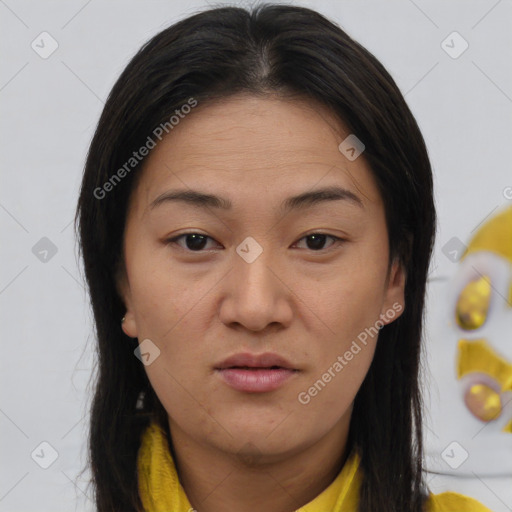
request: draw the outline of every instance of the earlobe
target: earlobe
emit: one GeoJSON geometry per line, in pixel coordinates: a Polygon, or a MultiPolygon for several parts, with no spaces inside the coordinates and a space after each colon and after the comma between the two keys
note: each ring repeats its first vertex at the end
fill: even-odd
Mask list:
{"type": "Polygon", "coordinates": [[[121,322],[121,327],[124,333],[128,336],[132,338],[137,338],[137,330],[135,318],[131,310],[128,310],[123,318],[121,322]]]}
{"type": "Polygon", "coordinates": [[[137,327],[135,317],[132,310],[131,298],[130,291],[125,272],[119,272],[117,274],[116,285],[118,293],[126,308],[126,313],[120,321],[123,332],[128,336],[132,338],[137,338],[137,327]]]}
{"type": "Polygon", "coordinates": [[[390,323],[401,315],[405,306],[405,293],[406,273],[403,265],[400,261],[395,260],[389,273],[386,292],[380,317],[385,324],[389,324],[390,323]]]}

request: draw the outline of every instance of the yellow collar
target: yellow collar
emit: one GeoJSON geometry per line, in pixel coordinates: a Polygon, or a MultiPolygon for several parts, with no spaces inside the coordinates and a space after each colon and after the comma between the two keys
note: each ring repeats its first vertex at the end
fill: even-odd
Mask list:
{"type": "MultiPolygon", "coordinates": [[[[195,512],[192,507],[179,481],[175,465],[169,450],[166,434],[156,423],[151,423],[143,434],[141,446],[138,453],[137,465],[139,478],[139,492],[145,512],[195,512]]],[[[362,469],[359,469],[360,463],[360,457],[354,450],[349,456],[341,471],[336,478],[325,490],[309,503],[300,508],[297,512],[356,512],[358,508],[360,487],[362,479],[362,469]]],[[[463,510],[467,512],[491,512],[489,509],[474,499],[452,492],[446,492],[436,495],[430,494],[426,508],[427,512],[450,512],[454,510],[463,510]]]]}
{"type": "MultiPolygon", "coordinates": [[[[179,481],[175,465],[169,450],[166,435],[156,423],[152,423],[143,434],[142,441],[138,456],[139,491],[145,512],[159,512],[163,511],[184,512],[189,512],[193,509],[179,481]]],[[[357,507],[361,477],[358,471],[360,460],[356,452],[353,452],[334,481],[319,495],[312,501],[300,508],[299,512],[337,512],[356,511],[357,507]]]]}

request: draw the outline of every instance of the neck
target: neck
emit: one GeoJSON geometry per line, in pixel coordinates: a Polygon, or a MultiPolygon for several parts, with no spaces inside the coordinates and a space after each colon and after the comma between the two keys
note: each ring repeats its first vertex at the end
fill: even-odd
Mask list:
{"type": "Polygon", "coordinates": [[[293,454],[271,455],[261,454],[254,445],[245,444],[243,449],[236,452],[231,452],[212,445],[198,444],[169,419],[175,457],[175,461],[180,481],[192,506],[199,512],[262,512],[293,512],[312,500],[331,484],[341,470],[348,456],[347,443],[351,410],[336,425],[314,444],[305,448],[299,448],[293,454]]]}

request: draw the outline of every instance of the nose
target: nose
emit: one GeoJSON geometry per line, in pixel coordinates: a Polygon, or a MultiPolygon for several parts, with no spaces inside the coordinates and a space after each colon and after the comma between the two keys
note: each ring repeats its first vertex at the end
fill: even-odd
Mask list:
{"type": "Polygon", "coordinates": [[[289,326],[293,315],[293,293],[277,265],[267,257],[268,252],[264,251],[256,260],[249,263],[235,253],[232,271],[228,273],[221,286],[223,297],[219,313],[221,321],[227,326],[238,328],[242,326],[246,329],[260,333],[267,329],[277,329],[289,326]]]}

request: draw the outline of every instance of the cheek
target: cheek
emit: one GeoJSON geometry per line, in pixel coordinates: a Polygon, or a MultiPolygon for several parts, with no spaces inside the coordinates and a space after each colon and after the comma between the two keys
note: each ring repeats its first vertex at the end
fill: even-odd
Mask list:
{"type": "Polygon", "coordinates": [[[216,430],[215,415],[204,389],[204,386],[197,385],[194,378],[182,367],[171,368],[168,361],[160,362],[159,366],[156,362],[145,368],[152,387],[172,421],[184,430],[194,434],[199,438],[220,435],[216,430]]]}
{"type": "Polygon", "coordinates": [[[328,277],[313,286],[305,286],[296,292],[301,298],[305,308],[303,318],[311,318],[317,328],[310,324],[312,329],[324,332],[321,336],[317,333],[318,342],[329,353],[341,351],[362,332],[367,328],[374,326],[379,317],[384,296],[383,291],[383,278],[376,270],[368,269],[364,272],[358,272],[357,267],[351,271],[335,271],[328,277]]]}
{"type": "Polygon", "coordinates": [[[170,261],[165,258],[165,251],[161,251],[161,254],[152,254],[148,252],[142,252],[134,256],[131,267],[132,271],[129,275],[134,310],[137,320],[137,325],[140,332],[164,339],[175,329],[179,329],[181,325],[187,322],[189,316],[194,317],[207,300],[204,296],[207,290],[211,287],[206,279],[196,284],[196,280],[188,278],[177,270],[172,268],[170,261]]]}
{"type": "MultiPolygon", "coordinates": [[[[340,273],[335,279],[327,280],[321,285],[309,290],[305,303],[310,299],[313,306],[309,309],[305,308],[302,317],[310,319],[312,342],[307,348],[308,358],[312,364],[307,380],[300,392],[306,393],[305,401],[311,400],[304,410],[321,414],[327,419],[336,419],[350,405],[365,377],[373,358],[379,330],[376,323],[379,318],[382,304],[382,279],[378,272],[371,272],[361,273],[356,272],[347,274],[340,273]],[[312,316],[310,310],[318,313],[312,316]]],[[[305,288],[301,293],[306,294],[305,288]]]]}
{"type": "Polygon", "coordinates": [[[351,414],[353,402],[366,375],[372,360],[374,352],[374,345],[369,345],[365,347],[361,346],[357,354],[353,354],[350,361],[343,357],[344,352],[340,352],[341,361],[336,357],[331,357],[331,362],[308,381],[307,386],[298,394],[300,406],[297,417],[300,418],[301,428],[313,432],[317,435],[325,434],[344,417],[348,418],[351,414]]]}

